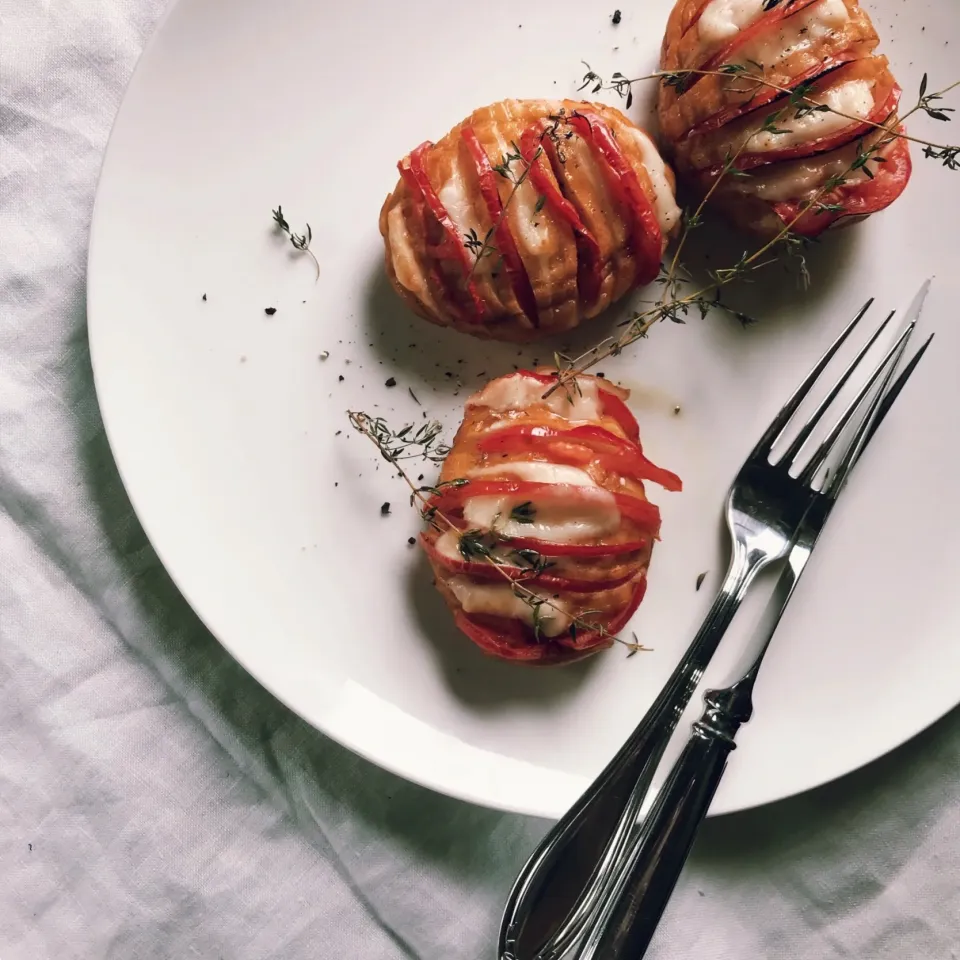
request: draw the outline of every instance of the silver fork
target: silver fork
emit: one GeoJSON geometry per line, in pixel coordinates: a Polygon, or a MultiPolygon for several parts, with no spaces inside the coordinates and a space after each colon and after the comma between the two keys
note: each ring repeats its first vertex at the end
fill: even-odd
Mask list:
{"type": "MultiPolygon", "coordinates": [[[[895,314],[889,314],[863,346],[775,464],[770,460],[774,445],[781,438],[815,383],[872,305],[870,299],[820,359],[771,424],[740,469],[728,494],[725,515],[733,546],[728,573],[698,633],[658,697],[619,752],[567,814],[548,833],[521,872],[509,896],[501,927],[498,956],[502,960],[556,960],[570,949],[599,909],[619,874],[628,845],[635,850],[634,827],[643,814],[653,776],[678,723],[749,586],[760,571],[787,556],[804,516],[820,495],[813,487],[809,468],[796,478],[789,476],[801,450],[829,408],[895,314]]],[[[827,456],[843,428],[835,428],[815,456],[827,456]]],[[[885,367],[877,366],[864,390],[875,387],[885,367]]],[[[911,324],[892,350],[900,349],[912,330],[911,324]]],[[[845,423],[853,416],[854,408],[845,413],[845,423]]]]}
{"type": "MultiPolygon", "coordinates": [[[[739,729],[753,715],[753,691],[761,665],[786,607],[854,465],[933,339],[930,335],[895,382],[890,385],[915,324],[912,320],[878,370],[883,378],[833,473],[824,477],[822,489],[804,514],[773,595],[772,615],[764,625],[762,640],[749,666],[735,682],[724,688],[705,691],[703,712],[647,814],[635,828],[614,881],[597,910],[585,940],[576,953],[576,960],[642,960],[722,778],[739,729]]],[[[843,429],[867,397],[876,375],[852,402],[802,473],[800,477],[813,484],[843,429]]],[[[927,283],[913,302],[918,314],[928,287],[927,283]]]]}

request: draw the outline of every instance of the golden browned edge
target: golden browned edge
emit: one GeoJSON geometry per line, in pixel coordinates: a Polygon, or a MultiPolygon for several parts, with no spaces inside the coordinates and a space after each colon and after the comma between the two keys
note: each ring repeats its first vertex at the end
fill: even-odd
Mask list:
{"type": "Polygon", "coordinates": [[[446,326],[440,320],[435,317],[415,294],[399,282],[394,269],[389,244],[389,231],[387,225],[387,219],[391,204],[398,191],[396,190],[392,193],[387,195],[381,209],[379,220],[379,228],[385,244],[384,257],[385,270],[388,278],[395,291],[418,316],[430,322],[440,326],[446,326]]]}

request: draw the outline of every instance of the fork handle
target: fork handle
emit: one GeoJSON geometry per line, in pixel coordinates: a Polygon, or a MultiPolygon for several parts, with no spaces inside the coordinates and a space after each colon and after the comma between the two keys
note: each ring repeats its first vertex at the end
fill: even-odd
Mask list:
{"type": "Polygon", "coordinates": [[[742,723],[747,721],[752,708],[736,687],[720,691],[709,691],[705,696],[706,710],[694,725],[690,738],[663,785],[651,810],[643,825],[630,862],[622,872],[598,914],[594,926],[580,948],[575,960],[640,960],[645,954],[723,776],[729,756],[736,746],[734,739],[742,723]]]}
{"type": "Polygon", "coordinates": [[[548,832],[517,878],[506,905],[498,950],[499,960],[551,960],[563,956],[582,931],[609,887],[640,814],[658,764],[690,699],[753,578],[765,564],[763,560],[737,551],[736,544],[730,570],[700,629],[660,695],[612,761],[560,821],[548,832]]]}

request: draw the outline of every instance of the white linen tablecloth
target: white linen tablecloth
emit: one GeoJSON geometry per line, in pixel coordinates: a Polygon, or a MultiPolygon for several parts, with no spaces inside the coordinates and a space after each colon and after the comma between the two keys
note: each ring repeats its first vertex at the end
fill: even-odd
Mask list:
{"type": "MultiPolygon", "coordinates": [[[[132,513],[104,438],[91,378],[85,323],[85,258],[95,184],[110,125],[140,50],[163,9],[161,0],[0,0],[0,960],[215,958],[490,960],[505,891],[546,824],[469,807],[381,773],[314,731],[261,690],[202,627],[166,576],[132,513]]],[[[960,953],[960,811],[956,798],[960,751],[960,714],[956,714],[872,767],[807,796],[707,824],[651,954],[657,958],[939,960],[960,953]]]]}

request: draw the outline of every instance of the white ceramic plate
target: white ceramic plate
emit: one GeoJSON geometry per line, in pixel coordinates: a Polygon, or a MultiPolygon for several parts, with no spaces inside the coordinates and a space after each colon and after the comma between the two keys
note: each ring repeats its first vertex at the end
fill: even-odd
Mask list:
{"type": "MultiPolygon", "coordinates": [[[[923,321],[939,338],[841,506],[767,658],[755,709],[712,812],[742,809],[811,788],[873,759],[924,728],[960,700],[960,568],[955,417],[960,401],[957,262],[959,177],[918,156],[908,195],[883,215],[826,241],[813,259],[814,287],[804,296],[778,269],[757,296],[764,323],[745,331],[721,319],[662,328],[605,372],[630,386],[649,454],[685,478],[683,495],[655,492],[665,519],[645,601],[633,627],[654,652],[629,659],[618,649],[574,668],[538,671],[487,660],[454,630],[418,552],[406,543],[418,526],[402,487],[345,421],[348,406],[386,415],[397,424],[427,412],[454,429],[464,397],[487,379],[551,351],[482,344],[429,327],[408,314],[384,281],[377,217],[401,156],[424,138],[437,139],[476,106],[502,98],[573,95],[586,59],[599,73],[637,75],[653,68],[671,0],[624,4],[621,24],[612,26],[610,9],[576,0],[470,5],[428,0],[411,5],[307,0],[181,0],[170,12],[143,57],[116,122],[97,195],[89,264],[89,328],[98,393],[110,441],[134,506],[159,555],[191,604],[233,655],[270,690],[317,727],[378,764],[443,792],[503,809],[557,817],[575,798],[639,719],[693,634],[721,574],[720,504],[728,482],[752,441],[831,335],[869,294],[886,306],[905,305],[924,276],[937,275],[923,321]],[[279,202],[297,230],[309,220],[322,276],[272,230],[271,211],[279,202]]],[[[960,8],[940,1],[867,0],[909,101],[926,69],[934,86],[955,80],[960,8]]],[[[738,257],[741,240],[718,230],[715,262],[738,257]]],[[[739,649],[733,637],[707,681],[720,679],[739,649]]],[[[924,119],[912,128],[946,138],[960,132],[924,119]]],[[[632,116],[642,120],[652,90],[638,94],[632,116]]]]}

